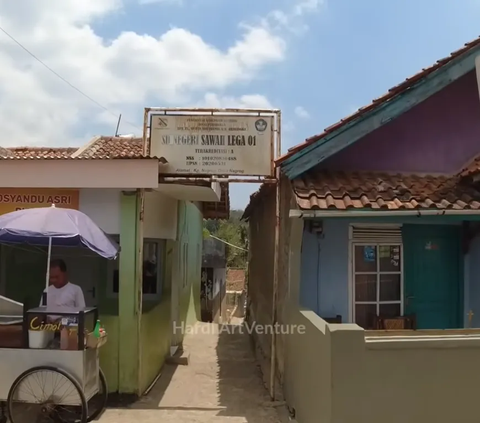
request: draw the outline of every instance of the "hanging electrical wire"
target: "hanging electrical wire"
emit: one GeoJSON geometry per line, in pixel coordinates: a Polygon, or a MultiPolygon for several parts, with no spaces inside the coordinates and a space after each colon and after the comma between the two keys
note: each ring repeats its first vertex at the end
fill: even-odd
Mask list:
{"type": "MultiPolygon", "coordinates": [[[[8,32],[0,26],[0,31],[3,33],[22,49],[33,58],[58,78],[62,81],[80,94],[98,107],[118,118],[119,114],[113,112],[103,105],[81,90],[71,83],[66,79],[45,63],[27,48],[8,32]]],[[[133,123],[126,120],[122,120],[131,126],[143,131],[143,129],[133,123]]]]}

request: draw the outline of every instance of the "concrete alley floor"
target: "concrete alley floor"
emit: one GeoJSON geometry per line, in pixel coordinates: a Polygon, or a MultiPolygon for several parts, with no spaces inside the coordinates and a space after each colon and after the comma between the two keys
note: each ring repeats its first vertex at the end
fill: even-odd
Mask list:
{"type": "Polygon", "coordinates": [[[197,323],[195,333],[187,336],[184,342],[184,350],[191,355],[188,366],[166,364],[161,377],[149,394],[128,408],[120,409],[107,409],[100,419],[99,423],[129,423],[133,422],[144,423],[208,423],[282,423],[289,420],[283,406],[274,407],[264,386],[261,374],[253,353],[248,334],[239,330],[239,325],[228,325],[226,330],[220,331],[217,324],[197,323]]]}

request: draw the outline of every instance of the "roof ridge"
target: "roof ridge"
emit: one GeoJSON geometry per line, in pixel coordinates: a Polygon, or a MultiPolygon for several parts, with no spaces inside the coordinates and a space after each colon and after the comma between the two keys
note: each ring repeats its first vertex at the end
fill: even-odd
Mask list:
{"type": "Polygon", "coordinates": [[[4,158],[9,157],[15,156],[14,155],[14,153],[6,148],[0,146],[0,156],[4,158]]]}
{"type": "Polygon", "coordinates": [[[72,158],[76,158],[82,155],[83,154],[97,143],[97,141],[101,139],[101,136],[94,136],[91,140],[81,147],[76,150],[71,156],[72,158]]]}
{"type": "Polygon", "coordinates": [[[324,129],[321,133],[307,138],[301,143],[289,148],[287,152],[276,159],[274,163],[280,164],[304,148],[324,138],[334,131],[355,120],[364,114],[371,111],[406,91],[413,85],[422,79],[433,73],[449,63],[453,60],[474,49],[480,44],[480,36],[475,39],[466,43],[460,48],[429,66],[420,70],[420,71],[401,82],[388,89],[386,93],[374,99],[368,104],[324,129]]]}

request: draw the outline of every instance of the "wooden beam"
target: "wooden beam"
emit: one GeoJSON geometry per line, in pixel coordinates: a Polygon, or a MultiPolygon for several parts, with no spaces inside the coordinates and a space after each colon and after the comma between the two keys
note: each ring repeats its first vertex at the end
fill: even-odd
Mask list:
{"type": "Polygon", "coordinates": [[[475,47],[464,56],[453,60],[448,64],[422,79],[404,92],[361,116],[357,119],[344,125],[316,142],[306,147],[286,160],[282,165],[282,170],[289,179],[294,179],[336,153],[347,147],[373,131],[400,116],[475,68],[475,59],[478,54],[479,47],[475,47]]]}

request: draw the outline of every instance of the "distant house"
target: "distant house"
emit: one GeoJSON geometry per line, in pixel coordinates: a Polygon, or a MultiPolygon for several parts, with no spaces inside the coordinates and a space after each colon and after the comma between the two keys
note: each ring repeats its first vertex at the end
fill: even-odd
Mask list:
{"type": "Polygon", "coordinates": [[[201,276],[201,317],[203,322],[219,322],[226,317],[226,306],[225,302],[226,292],[226,270],[227,264],[225,243],[212,238],[203,239],[202,265],[201,276]]]}
{"type": "Polygon", "coordinates": [[[480,304],[480,102],[475,62],[480,54],[480,40],[476,40],[445,59],[409,78],[365,107],[291,150],[275,164],[281,168],[280,195],[279,246],[275,249],[275,187],[264,185],[253,197],[243,216],[250,222],[249,319],[264,323],[302,323],[308,328],[304,336],[258,336],[256,340],[268,358],[274,349],[275,368],[284,386],[289,405],[296,410],[299,422],[435,421],[472,420],[476,414],[473,398],[463,383],[464,378],[479,378],[480,329],[480,304]],[[419,394],[422,406],[415,406],[419,394]]]}
{"type": "Polygon", "coordinates": [[[231,291],[240,292],[245,289],[245,269],[232,269],[227,269],[227,291],[231,291]]]}

